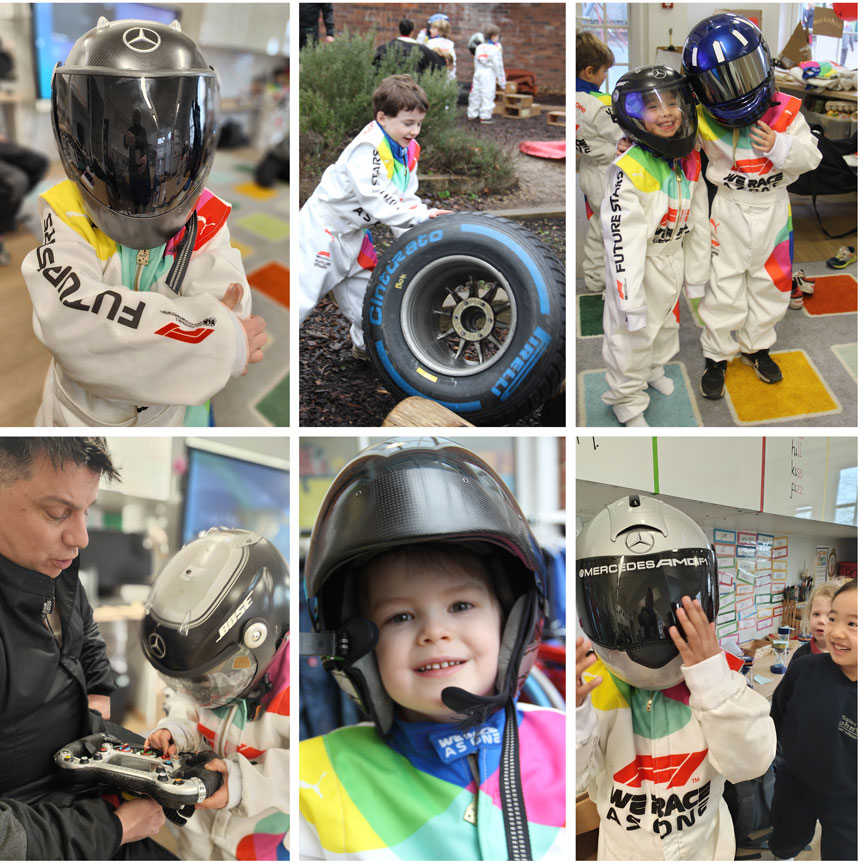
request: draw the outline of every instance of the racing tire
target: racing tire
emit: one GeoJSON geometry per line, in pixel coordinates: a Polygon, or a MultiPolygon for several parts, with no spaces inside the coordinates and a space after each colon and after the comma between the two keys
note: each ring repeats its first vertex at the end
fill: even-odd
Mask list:
{"type": "Polygon", "coordinates": [[[520,418],[548,400],[563,381],[565,366],[565,269],[553,252],[528,230],[515,222],[481,213],[458,213],[429,220],[404,233],[382,253],[370,279],[363,307],[363,327],[368,355],[376,371],[397,398],[417,395],[433,399],[476,425],[502,425],[520,418]]]}

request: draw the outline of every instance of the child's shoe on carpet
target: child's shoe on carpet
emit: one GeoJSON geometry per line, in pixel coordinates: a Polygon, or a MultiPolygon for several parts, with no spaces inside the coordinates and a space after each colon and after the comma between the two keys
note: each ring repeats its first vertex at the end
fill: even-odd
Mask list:
{"type": "Polygon", "coordinates": [[[803,308],[804,302],[804,294],[796,282],[796,280],[793,280],[792,288],[790,297],[789,308],[794,309],[798,309],[803,308]]]}
{"type": "Polygon", "coordinates": [[[727,360],[715,361],[709,358],[705,358],[706,365],[706,369],[700,384],[700,391],[703,396],[708,399],[718,399],[723,397],[725,393],[725,377],[727,365],[727,360]]]}
{"type": "Polygon", "coordinates": [[[812,296],[814,293],[814,279],[805,278],[804,270],[800,269],[793,272],[792,286],[793,284],[792,296],[794,296],[794,288],[797,287],[805,295],[812,296]]]}
{"type": "Polygon", "coordinates": [[[742,353],[741,358],[744,363],[753,367],[759,379],[766,383],[771,384],[776,383],[782,380],[782,373],[778,366],[769,355],[768,349],[763,349],[751,354],[742,353]]]}
{"type": "Polygon", "coordinates": [[[842,269],[857,261],[856,249],[852,246],[841,246],[835,256],[826,260],[826,265],[831,268],[838,269],[842,269]]]}

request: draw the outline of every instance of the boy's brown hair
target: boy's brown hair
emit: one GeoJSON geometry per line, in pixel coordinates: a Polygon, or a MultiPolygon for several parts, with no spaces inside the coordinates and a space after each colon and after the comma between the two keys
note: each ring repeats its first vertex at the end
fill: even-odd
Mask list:
{"type": "Polygon", "coordinates": [[[374,118],[380,111],[388,117],[396,117],[399,112],[417,110],[426,113],[429,108],[429,103],[425,92],[409,74],[387,76],[379,85],[373,94],[372,101],[374,118]]]}
{"type": "Polygon", "coordinates": [[[484,33],[485,39],[489,41],[493,39],[493,37],[499,37],[501,34],[500,28],[496,25],[490,24],[485,28],[484,33]]]}
{"type": "Polygon", "coordinates": [[[444,20],[440,20],[434,21],[432,25],[437,31],[439,35],[446,38],[450,38],[451,26],[449,21],[444,20]]]}
{"type": "Polygon", "coordinates": [[[577,77],[586,67],[591,67],[596,71],[604,66],[611,67],[615,62],[614,54],[608,46],[589,31],[581,31],[576,33],[575,61],[577,77]]]}

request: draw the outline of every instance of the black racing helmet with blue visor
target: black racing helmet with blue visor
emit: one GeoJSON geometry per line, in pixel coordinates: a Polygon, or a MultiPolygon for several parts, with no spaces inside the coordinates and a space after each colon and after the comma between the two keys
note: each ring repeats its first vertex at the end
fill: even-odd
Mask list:
{"type": "Polygon", "coordinates": [[[627,136],[656,153],[670,159],[683,158],[694,149],[698,128],[695,101],[685,77],[668,66],[656,65],[636,68],[624,74],[618,81],[612,95],[612,117],[627,136]]]}
{"type": "Polygon", "coordinates": [[[655,498],[634,495],[617,500],[600,511],[577,538],[576,585],[579,625],[607,666],[630,684],[649,689],[668,688],[681,680],[679,653],[668,632],[673,625],[683,637],[684,631],[675,614],[685,595],[698,600],[709,621],[714,622],[718,607],[718,588],[715,553],[701,528],[685,513],[655,498]]]}
{"type": "Polygon", "coordinates": [[[764,115],[772,103],[776,88],[770,52],[759,28],[743,16],[730,13],[723,13],[701,20],[691,31],[686,40],[682,55],[682,66],[694,92],[706,111],[720,123],[729,127],[743,127],[752,125],[764,115]]]}

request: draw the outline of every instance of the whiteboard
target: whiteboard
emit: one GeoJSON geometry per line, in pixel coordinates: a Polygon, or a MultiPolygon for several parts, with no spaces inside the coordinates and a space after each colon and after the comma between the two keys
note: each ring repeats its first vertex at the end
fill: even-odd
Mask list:
{"type": "Polygon", "coordinates": [[[765,464],[765,511],[780,514],[834,523],[857,524],[857,437],[768,437],[765,464]]]}
{"type": "Polygon", "coordinates": [[[107,490],[122,492],[126,495],[157,500],[168,500],[170,495],[173,437],[144,437],[114,436],[107,440],[113,463],[120,470],[121,478],[119,482],[108,482],[102,479],[99,486],[107,490]]]}
{"type": "Polygon", "coordinates": [[[586,480],[648,492],[656,491],[654,485],[653,437],[637,436],[597,437],[577,436],[575,450],[576,477],[580,480],[586,480]]]}
{"type": "Polygon", "coordinates": [[[697,437],[660,437],[658,445],[659,492],[663,494],[757,511],[760,510],[762,469],[762,437],[709,438],[697,437]]]}

